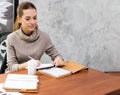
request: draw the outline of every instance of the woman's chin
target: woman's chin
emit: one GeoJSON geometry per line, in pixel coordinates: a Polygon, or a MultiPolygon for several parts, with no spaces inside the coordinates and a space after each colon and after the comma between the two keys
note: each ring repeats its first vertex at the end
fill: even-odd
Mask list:
{"type": "Polygon", "coordinates": [[[30,28],[29,31],[34,31],[35,28],[30,28]]]}

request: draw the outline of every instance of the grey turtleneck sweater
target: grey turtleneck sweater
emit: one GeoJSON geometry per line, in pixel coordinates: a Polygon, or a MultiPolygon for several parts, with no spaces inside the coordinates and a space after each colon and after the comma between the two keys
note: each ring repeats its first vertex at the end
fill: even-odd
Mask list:
{"type": "Polygon", "coordinates": [[[7,40],[7,63],[8,63],[7,65],[8,67],[6,71],[18,71],[18,64],[24,63],[25,62],[29,60],[28,56],[30,56],[36,59],[37,60],[41,59],[42,55],[45,53],[49,55],[50,56],[52,60],[54,60],[56,56],[60,56],[60,55],[53,44],[52,44],[51,40],[48,35],[44,32],[42,32],[37,29],[33,31],[32,35],[28,36],[24,34],[21,30],[21,29],[18,30],[8,35],[7,40]]]}

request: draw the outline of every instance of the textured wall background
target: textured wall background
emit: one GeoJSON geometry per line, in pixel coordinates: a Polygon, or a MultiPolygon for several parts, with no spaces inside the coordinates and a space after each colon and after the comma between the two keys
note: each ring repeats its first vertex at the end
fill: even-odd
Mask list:
{"type": "MultiPolygon", "coordinates": [[[[47,32],[50,36],[57,49],[58,49],[65,59],[66,60],[72,61],[76,61],[89,67],[92,68],[102,71],[120,71],[120,0],[35,0],[20,0],[20,2],[23,1],[30,1],[34,3],[37,7],[38,11],[38,14],[39,26],[42,31],[47,32]]],[[[45,58],[43,58],[43,61],[48,61],[48,57],[47,59],[45,55],[45,58]]]]}

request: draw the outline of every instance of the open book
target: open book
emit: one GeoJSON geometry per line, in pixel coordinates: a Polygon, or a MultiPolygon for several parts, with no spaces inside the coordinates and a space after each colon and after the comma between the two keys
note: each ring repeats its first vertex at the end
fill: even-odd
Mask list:
{"type": "Polygon", "coordinates": [[[3,88],[4,89],[8,91],[12,91],[23,92],[38,92],[38,88],[37,90],[38,87],[38,85],[39,79],[38,81],[37,75],[32,75],[18,74],[8,74],[4,83],[3,88]]]}
{"type": "Polygon", "coordinates": [[[52,76],[58,78],[70,75],[72,73],[70,71],[57,67],[52,67],[54,68],[50,68],[41,70],[38,71],[41,73],[52,76]]]}
{"type": "Polygon", "coordinates": [[[65,61],[64,66],[60,67],[55,67],[44,69],[38,71],[41,73],[47,75],[52,76],[56,78],[59,78],[64,77],[70,75],[79,71],[89,69],[87,67],[75,62],[66,62],[65,61]]]}

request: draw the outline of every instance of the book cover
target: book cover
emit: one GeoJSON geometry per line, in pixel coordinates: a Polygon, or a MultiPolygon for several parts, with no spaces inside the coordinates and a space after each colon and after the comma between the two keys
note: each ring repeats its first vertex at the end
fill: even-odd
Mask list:
{"type": "Polygon", "coordinates": [[[71,71],[73,73],[75,73],[82,70],[87,70],[89,68],[79,63],[75,62],[65,62],[63,68],[62,66],[63,69],[71,71]]]}

